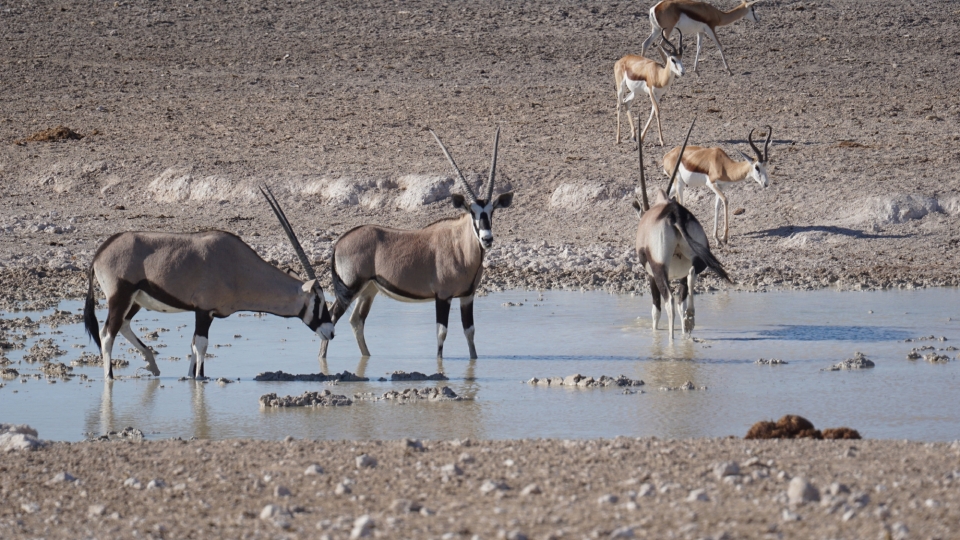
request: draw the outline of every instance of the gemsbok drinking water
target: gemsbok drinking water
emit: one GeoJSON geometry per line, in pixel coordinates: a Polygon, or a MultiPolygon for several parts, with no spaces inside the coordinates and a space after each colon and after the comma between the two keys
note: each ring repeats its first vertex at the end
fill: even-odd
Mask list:
{"type": "Polygon", "coordinates": [[[165,313],[192,311],[196,314],[196,324],[192,342],[192,357],[189,373],[190,378],[204,378],[204,359],[208,343],[209,329],[214,318],[224,318],[238,311],[264,312],[284,317],[297,317],[324,339],[333,339],[334,329],[322,289],[304,252],[277,202],[267,190],[263,192],[288,236],[310,280],[304,282],[264,261],[254,250],[234,234],[217,230],[195,233],[125,232],[109,237],[97,250],[88,273],[88,289],[84,311],[84,321],[87,332],[101,350],[106,380],[113,379],[111,356],[115,338],[121,333],[143,355],[149,372],[156,376],[160,374],[153,353],[132,331],[130,322],[141,308],[165,313]],[[101,330],[95,312],[94,277],[107,298],[108,316],[101,330]]]}
{"type": "MultiPolygon", "coordinates": [[[[450,154],[435,133],[431,132],[456,173],[456,182],[462,193],[451,196],[454,207],[464,212],[460,217],[443,219],[418,230],[403,230],[373,225],[366,225],[350,230],[336,241],[331,259],[332,279],[336,300],[331,310],[335,324],[350,304],[356,302],[350,321],[363,357],[370,355],[364,336],[364,324],[378,291],[401,302],[435,302],[437,330],[437,359],[442,358],[452,300],[459,297],[462,324],[472,360],[477,358],[473,312],[474,294],[482,278],[484,253],[493,246],[492,220],[495,210],[509,207],[513,199],[512,191],[493,198],[496,171],[499,135],[499,128],[494,139],[493,154],[485,196],[481,199],[476,196],[450,154]]],[[[325,359],[328,342],[322,340],[320,357],[325,359]]]]}

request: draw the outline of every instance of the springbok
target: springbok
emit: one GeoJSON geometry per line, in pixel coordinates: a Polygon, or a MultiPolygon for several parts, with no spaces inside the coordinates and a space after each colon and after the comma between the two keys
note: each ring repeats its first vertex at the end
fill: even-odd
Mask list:
{"type": "Polygon", "coordinates": [[[729,25],[743,18],[755,22],[760,22],[753,6],[760,0],[742,1],[735,9],[725,12],[707,3],[689,0],[664,0],[650,8],[649,17],[652,26],[650,36],[644,41],[641,54],[645,54],[657,35],[669,36],[675,27],[688,35],[695,34],[697,39],[697,49],[693,69],[696,73],[700,53],[702,36],[707,35],[716,44],[725,68],[732,75],[715,32],[716,27],[729,25]]]}
{"type": "MultiPolygon", "coordinates": [[[[715,194],[714,238],[719,243],[727,243],[729,228],[729,212],[726,196],[721,189],[723,185],[741,181],[749,177],[754,179],[760,186],[765,188],[770,184],[766,168],[769,158],[768,150],[772,135],[772,128],[766,125],[767,134],[763,154],[752,140],[753,130],[748,134],[748,141],[756,156],[754,160],[738,150],[745,161],[740,162],[734,161],[721,149],[716,147],[688,147],[679,163],[679,180],[675,184],[669,195],[676,196],[678,203],[683,204],[683,187],[708,186],[715,194]],[[724,208],[724,231],[722,240],[718,235],[718,221],[721,202],[724,208]]],[[[663,159],[664,172],[669,175],[669,171],[677,167],[680,148],[677,147],[668,152],[663,159]]]]}
{"type": "Polygon", "coordinates": [[[309,277],[308,282],[301,281],[264,261],[253,249],[232,233],[217,230],[194,233],[125,232],[110,237],[98,248],[88,273],[88,289],[84,311],[84,321],[87,332],[101,350],[106,380],[113,379],[111,356],[115,338],[121,333],[143,355],[149,372],[156,376],[160,374],[153,353],[131,330],[131,320],[141,308],[165,313],[191,311],[196,313],[196,324],[192,342],[192,356],[189,373],[190,378],[204,377],[204,359],[207,347],[209,329],[214,318],[224,318],[238,311],[253,311],[298,318],[324,339],[333,339],[334,326],[321,288],[306,256],[277,202],[267,190],[264,194],[279,219],[309,277]],[[107,298],[108,314],[103,329],[99,329],[95,311],[94,276],[107,298]]]}
{"type": "Polygon", "coordinates": [[[662,128],[659,110],[659,101],[676,77],[683,76],[685,71],[682,63],[683,43],[683,35],[680,31],[678,47],[674,47],[664,34],[658,48],[664,63],[663,67],[653,60],[638,55],[627,55],[617,61],[614,66],[614,70],[617,99],[617,144],[621,143],[621,107],[626,107],[626,113],[631,129],[631,140],[636,140],[636,131],[631,114],[630,107],[639,90],[647,94],[652,103],[650,116],[639,137],[642,142],[655,114],[656,116],[660,145],[663,146],[662,128]],[[670,48],[669,52],[663,48],[665,44],[670,48]]]}
{"type": "MultiPolygon", "coordinates": [[[[443,219],[418,230],[402,230],[366,224],[351,230],[337,240],[331,259],[332,279],[336,300],[331,310],[335,325],[352,301],[356,302],[350,321],[362,355],[370,356],[364,337],[364,324],[376,294],[380,292],[397,300],[411,302],[434,301],[436,308],[437,336],[437,359],[442,358],[452,299],[459,298],[462,323],[471,359],[477,358],[473,312],[474,294],[481,280],[484,254],[493,244],[492,222],[494,210],[511,206],[514,193],[506,192],[493,199],[499,136],[499,128],[495,136],[493,152],[485,198],[478,199],[448,151],[435,133],[431,132],[456,173],[456,180],[463,193],[450,196],[454,207],[464,212],[460,217],[443,219]]],[[[320,359],[326,357],[328,341],[321,341],[320,359]]]]}
{"type": "MultiPolygon", "coordinates": [[[[680,308],[682,332],[690,335],[695,324],[694,290],[697,275],[708,267],[729,283],[729,277],[721,264],[710,251],[707,237],[702,227],[693,214],[675,200],[668,198],[667,191],[659,190],[653,206],[648,208],[641,144],[638,150],[640,157],[642,199],[634,198],[633,206],[640,218],[638,226],[635,247],[639,262],[648,274],[653,302],[652,313],[652,328],[657,331],[661,312],[661,297],[665,300],[664,305],[668,312],[669,337],[673,339],[675,309],[680,308]],[[670,281],[686,278],[686,283],[681,283],[677,295],[671,294],[670,281]]],[[[686,146],[686,139],[680,150],[681,157],[686,146]]],[[[687,139],[693,127],[693,122],[687,134],[687,139]]]]}

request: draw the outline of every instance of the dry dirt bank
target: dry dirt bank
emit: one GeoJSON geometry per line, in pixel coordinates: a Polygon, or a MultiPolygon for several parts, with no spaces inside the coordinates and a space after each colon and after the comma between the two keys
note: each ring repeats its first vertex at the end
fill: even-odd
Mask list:
{"type": "Polygon", "coordinates": [[[7,453],[0,467],[0,534],[4,538],[349,538],[359,517],[369,516],[371,537],[382,538],[850,538],[955,538],[960,511],[958,444],[926,444],[890,441],[747,441],[735,439],[660,440],[619,438],[614,440],[554,441],[424,442],[421,450],[402,442],[331,442],[177,441],[134,443],[57,443],[43,450],[7,453]],[[376,465],[361,466],[358,457],[367,454],[376,465]],[[55,481],[59,473],[69,473],[76,481],[55,481]],[[311,465],[319,465],[320,474],[304,474],[311,465]],[[156,479],[163,487],[147,488],[156,479]]]}
{"type": "MultiPolygon", "coordinates": [[[[464,169],[484,173],[493,129],[502,125],[501,185],[517,191],[515,207],[498,213],[488,286],[636,288],[630,252],[636,219],[628,204],[636,181],[635,149],[614,143],[613,61],[638,48],[648,31],[647,5],[628,2],[547,3],[333,2],[156,3],[136,1],[24,2],[0,4],[0,181],[0,277],[4,299],[82,294],[82,275],[97,245],[110,234],[127,229],[188,230],[216,227],[238,232],[268,257],[292,263],[274,221],[252,188],[261,181],[274,185],[315,258],[325,261],[331,239],[359,223],[373,222],[413,228],[451,214],[449,169],[425,129],[432,126],[444,137],[464,169]],[[57,143],[16,141],[59,124],[87,136],[57,143]]],[[[960,65],[960,19],[956,5],[927,0],[907,4],[849,0],[813,2],[771,0],[758,6],[761,23],[740,22],[719,31],[735,76],[726,76],[714,47],[706,45],[699,72],[678,80],[662,103],[667,148],[679,143],[683,128],[698,115],[693,143],[744,149],[748,129],[770,123],[774,129],[770,188],[747,184],[729,189],[731,209],[746,209],[732,218],[731,244],[717,251],[742,287],[904,287],[960,284],[960,98],[954,79],[960,65]]],[[[701,190],[689,205],[710,229],[712,199],[701,190]]],[[[665,151],[650,140],[647,152],[650,174],[662,179],[653,164],[665,151]]]]}

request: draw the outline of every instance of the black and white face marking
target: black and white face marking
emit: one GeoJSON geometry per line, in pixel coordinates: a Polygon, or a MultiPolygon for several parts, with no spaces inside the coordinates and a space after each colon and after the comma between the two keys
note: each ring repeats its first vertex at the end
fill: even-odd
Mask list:
{"type": "Polygon", "coordinates": [[[329,340],[333,339],[334,335],[334,327],[331,316],[327,307],[323,291],[317,286],[315,281],[311,280],[304,284],[304,292],[309,293],[307,301],[298,316],[310,329],[319,335],[322,339],[329,340]]]}
{"type": "Polygon", "coordinates": [[[668,61],[670,70],[677,76],[682,76],[686,73],[682,63],[679,57],[675,56],[669,56],[668,61]]]}
{"type": "Polygon", "coordinates": [[[491,221],[494,207],[493,203],[484,203],[486,202],[478,199],[477,203],[471,204],[470,209],[472,215],[475,234],[476,234],[482,248],[487,249],[491,248],[493,243],[493,237],[491,221]]]}

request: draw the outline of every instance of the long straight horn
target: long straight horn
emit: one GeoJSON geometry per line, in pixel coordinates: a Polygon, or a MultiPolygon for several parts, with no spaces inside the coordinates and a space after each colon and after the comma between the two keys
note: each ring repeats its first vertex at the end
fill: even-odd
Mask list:
{"type": "Polygon", "coordinates": [[[691,123],[687,133],[679,155],[674,169],[669,181],[666,192],[668,197],[682,161],[683,154],[687,145],[688,140],[693,128],[696,121],[696,116],[691,123]]]}
{"type": "Polygon", "coordinates": [[[310,280],[315,280],[317,278],[313,268],[309,261],[307,256],[296,236],[290,224],[278,202],[269,187],[264,185],[259,188],[279,221],[287,236],[303,268],[305,273],[310,280]]]}
{"type": "Polygon", "coordinates": [[[771,141],[772,135],[772,127],[767,124],[767,137],[764,146],[764,162],[768,161],[769,156],[768,152],[768,148],[771,141]]]}
{"type": "Polygon", "coordinates": [[[638,141],[638,154],[640,174],[641,200],[643,212],[649,211],[649,205],[645,176],[644,162],[642,150],[642,141],[638,141]]]}
{"type": "Polygon", "coordinates": [[[764,161],[764,156],[759,149],[755,144],[752,139],[752,135],[755,129],[751,129],[750,133],[748,135],[748,141],[751,147],[755,153],[758,161],[764,161]]]}
{"type": "Polygon", "coordinates": [[[444,154],[457,173],[461,186],[465,192],[465,194],[471,204],[477,204],[477,197],[466,181],[463,175],[445,146],[433,130],[431,128],[430,132],[440,146],[444,154]]]}
{"type": "Polygon", "coordinates": [[[490,204],[494,190],[494,185],[497,161],[499,137],[500,133],[500,129],[498,126],[495,136],[493,154],[489,176],[486,197],[486,202],[490,204]]]}

